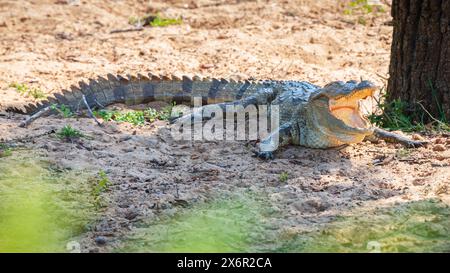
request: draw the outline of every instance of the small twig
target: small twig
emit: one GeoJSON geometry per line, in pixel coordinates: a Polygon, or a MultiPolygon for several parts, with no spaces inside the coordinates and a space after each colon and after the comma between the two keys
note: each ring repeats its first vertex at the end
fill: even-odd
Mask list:
{"type": "Polygon", "coordinates": [[[86,99],[85,95],[82,95],[82,98],[85,105],[86,106],[89,113],[90,117],[94,119],[97,124],[101,127],[103,126],[102,123],[99,122],[94,115],[86,99]]]}
{"type": "Polygon", "coordinates": [[[10,147],[12,147],[16,146],[16,143],[21,142],[21,143],[26,142],[28,142],[37,138],[49,135],[56,133],[56,132],[53,128],[42,133],[30,136],[20,137],[22,138],[9,139],[0,143],[1,144],[6,145],[10,147]]]}
{"type": "Polygon", "coordinates": [[[387,81],[389,78],[377,72],[375,74],[384,80],[387,81]]]}
{"type": "Polygon", "coordinates": [[[105,108],[105,106],[101,104],[95,99],[94,98],[95,103],[101,108],[105,108]]]}
{"type": "Polygon", "coordinates": [[[135,28],[122,29],[118,29],[110,31],[110,34],[119,33],[130,32],[137,31],[141,31],[145,29],[142,27],[133,27],[135,28]]]}
{"type": "Polygon", "coordinates": [[[331,148],[329,149],[332,150],[340,151],[348,147],[350,145],[348,144],[344,144],[339,146],[331,148]]]}
{"type": "Polygon", "coordinates": [[[431,115],[429,111],[427,111],[425,107],[419,102],[415,102],[418,104],[419,104],[419,107],[420,105],[422,109],[427,113],[429,117],[439,124],[444,124],[443,122],[437,119],[431,115]]]}
{"type": "Polygon", "coordinates": [[[39,118],[52,110],[50,105],[40,110],[36,113],[32,115],[25,120],[19,124],[19,127],[21,127],[25,128],[35,120],[39,118]]]}

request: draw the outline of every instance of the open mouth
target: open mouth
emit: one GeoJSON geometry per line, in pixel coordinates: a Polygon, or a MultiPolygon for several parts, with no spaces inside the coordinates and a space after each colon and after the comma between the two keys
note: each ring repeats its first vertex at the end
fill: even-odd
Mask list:
{"type": "Polygon", "coordinates": [[[368,97],[372,97],[375,90],[375,88],[369,87],[371,88],[356,89],[347,95],[337,98],[329,99],[329,108],[332,115],[345,123],[347,126],[355,128],[361,128],[361,129],[369,127],[369,123],[367,119],[363,116],[360,110],[360,102],[368,97]]]}

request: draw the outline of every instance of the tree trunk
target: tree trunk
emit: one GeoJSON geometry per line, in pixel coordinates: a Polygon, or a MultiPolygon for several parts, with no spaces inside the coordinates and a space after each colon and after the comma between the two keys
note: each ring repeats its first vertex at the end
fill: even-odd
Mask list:
{"type": "MultiPolygon", "coordinates": [[[[387,100],[400,99],[412,105],[411,114],[424,112],[418,102],[422,104],[433,117],[450,121],[450,0],[393,0],[392,7],[392,12],[394,28],[393,41],[391,51],[391,61],[389,71],[390,75],[387,92],[387,100]]],[[[420,115],[414,115],[416,120],[420,119],[420,115]]],[[[425,119],[430,120],[426,113],[425,119]]]]}

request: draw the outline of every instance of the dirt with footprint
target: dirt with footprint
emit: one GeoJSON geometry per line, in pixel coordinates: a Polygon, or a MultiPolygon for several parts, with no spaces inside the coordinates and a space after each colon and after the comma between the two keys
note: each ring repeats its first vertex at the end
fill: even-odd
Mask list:
{"type": "Polygon", "coordinates": [[[11,107],[19,107],[34,100],[18,92],[9,84],[22,83],[50,94],[92,77],[109,73],[129,74],[140,73],[196,74],[213,77],[260,78],[306,80],[319,85],[335,80],[368,79],[385,87],[388,70],[392,29],[389,12],[365,14],[362,22],[358,10],[348,16],[346,1],[290,1],[87,1],[43,0],[34,1],[0,1],[0,142],[11,141],[34,150],[36,154],[61,170],[81,170],[94,173],[104,169],[112,184],[106,193],[108,202],[98,219],[80,238],[83,251],[112,251],[120,245],[120,239],[133,232],[135,226],[179,213],[187,207],[211,200],[215,196],[245,189],[267,197],[267,204],[272,212],[267,218],[273,230],[282,237],[320,229],[340,216],[350,215],[356,210],[371,212],[375,208],[388,207],[421,200],[436,199],[450,206],[450,136],[444,133],[418,136],[431,142],[427,147],[407,150],[396,144],[364,142],[340,149],[318,150],[292,146],[282,149],[271,162],[251,157],[255,142],[178,142],[171,139],[168,125],[163,120],[137,127],[127,123],[106,122],[101,128],[90,118],[64,118],[53,116],[38,119],[26,129],[17,126],[26,116],[5,111],[11,107]],[[164,27],[146,27],[141,31],[114,33],[110,31],[131,28],[128,18],[157,12],[167,17],[183,17],[183,24],[164,27]],[[51,133],[58,130],[68,123],[90,137],[71,142],[64,142],[51,133]],[[100,237],[105,238],[106,242],[95,242],[100,237]]]}

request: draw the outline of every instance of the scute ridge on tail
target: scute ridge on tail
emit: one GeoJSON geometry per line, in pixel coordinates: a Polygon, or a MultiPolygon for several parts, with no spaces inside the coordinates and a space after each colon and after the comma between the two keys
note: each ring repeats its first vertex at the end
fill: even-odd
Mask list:
{"type": "Polygon", "coordinates": [[[250,95],[262,86],[263,81],[203,77],[198,75],[191,76],[183,75],[157,75],[153,73],[143,74],[139,73],[135,75],[127,74],[125,75],[108,73],[105,77],[99,76],[94,79],[89,79],[86,81],[81,81],[76,85],[71,85],[69,89],[55,93],[44,100],[36,103],[31,103],[24,106],[25,111],[16,111],[32,114],[52,104],[63,104],[75,111],[86,108],[82,100],[84,94],[89,107],[100,108],[115,103],[124,103],[131,105],[160,100],[168,102],[173,101],[177,103],[192,103],[192,97],[201,97],[204,104],[238,100],[250,95]]]}

